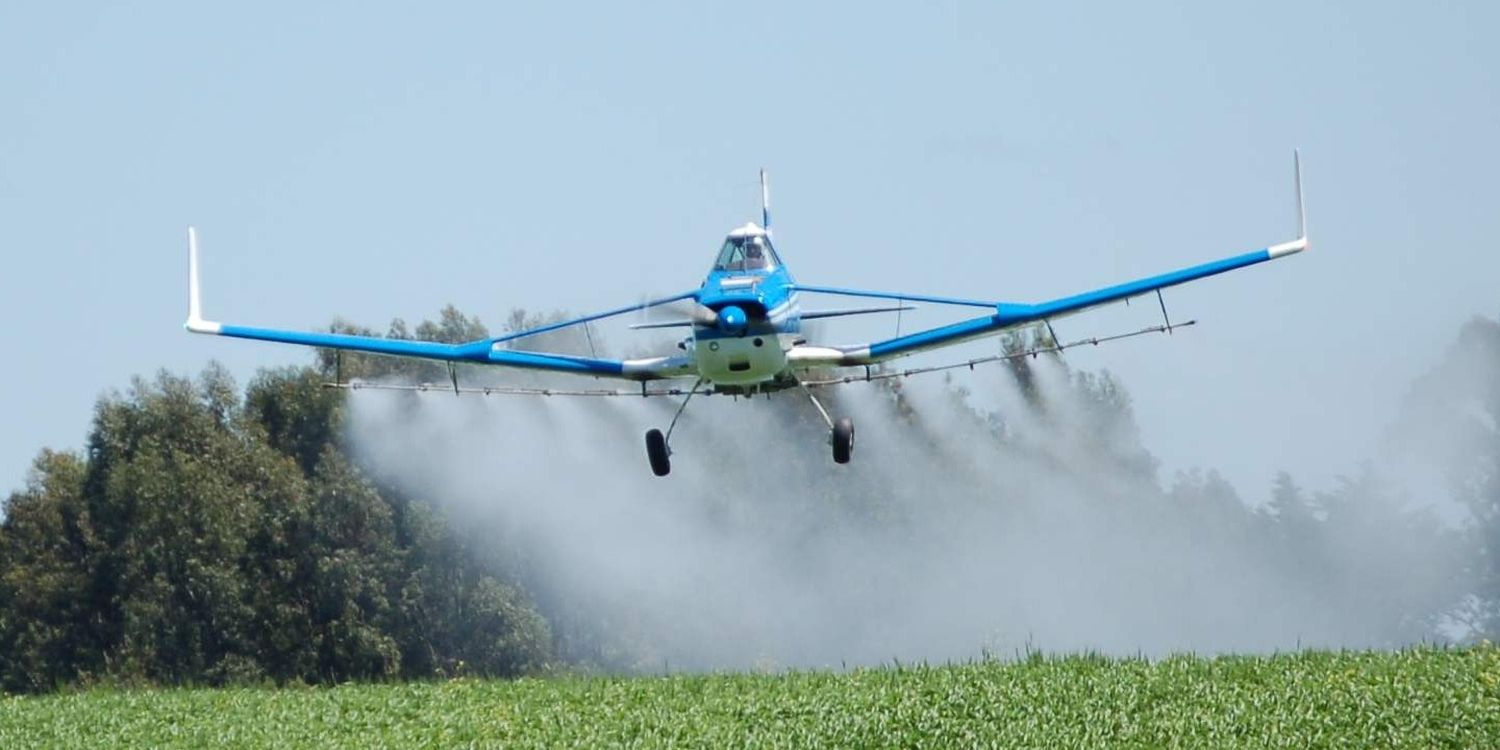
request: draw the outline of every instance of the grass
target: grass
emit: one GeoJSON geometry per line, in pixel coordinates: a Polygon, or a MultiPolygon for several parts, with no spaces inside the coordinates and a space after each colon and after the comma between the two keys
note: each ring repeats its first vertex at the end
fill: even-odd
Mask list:
{"type": "Polygon", "coordinates": [[[1465,649],[1416,649],[1398,652],[1295,653],[1263,657],[1174,657],[1156,661],[1079,656],[934,667],[892,667],[840,673],[531,679],[515,681],[458,680],[446,682],[301,688],[98,690],[42,696],[0,698],[0,746],[9,750],[36,747],[721,747],[956,748],[983,747],[1079,747],[1500,748],[1500,649],[1483,646],[1465,649]]]}

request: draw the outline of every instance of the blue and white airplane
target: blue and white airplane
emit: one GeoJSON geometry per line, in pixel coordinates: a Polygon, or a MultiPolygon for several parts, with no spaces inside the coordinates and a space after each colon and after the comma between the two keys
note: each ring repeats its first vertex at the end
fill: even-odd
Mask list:
{"type": "MultiPolygon", "coordinates": [[[[665,297],[491,338],[457,344],[241,326],[207,320],[202,314],[196,230],[189,228],[189,314],[185,326],[189,332],[448,362],[457,392],[456,363],[473,363],[635,381],[644,395],[681,394],[682,390],[650,391],[647,381],[693,379],[693,383],[666,432],[650,429],[645,439],[649,465],[658,477],[670,473],[670,433],[694,393],[750,395],[799,387],[810,397],[830,429],[833,461],[846,464],[852,455],[854,428],[851,418],[833,419],[808,387],[811,370],[865,366],[865,376],[816,384],[871,379],[869,366],[924,351],[945,347],[1033,325],[1050,326],[1052,320],[1091,308],[1154,293],[1166,288],[1301,252],[1309,247],[1302,196],[1300,160],[1294,159],[1300,236],[1269,247],[1161,274],[1039,303],[1018,303],[810,285],[796,281],[773,247],[766,176],[761,172],[762,224],[748,223],[728,233],[705,280],[698,288],[665,297]],[[639,328],[683,327],[691,332],[678,346],[679,354],[620,360],[516,350],[511,343],[524,338],[673,303],[691,305],[691,312],[680,320],[635,325],[639,328]],[[911,301],[980,308],[983,314],[948,325],[863,344],[836,346],[809,342],[802,333],[804,320],[904,310],[911,301]],[[895,306],[803,312],[799,300],[805,293],[891,300],[895,306]]],[[[1182,324],[1167,324],[1140,332],[1167,331],[1182,324]]]]}

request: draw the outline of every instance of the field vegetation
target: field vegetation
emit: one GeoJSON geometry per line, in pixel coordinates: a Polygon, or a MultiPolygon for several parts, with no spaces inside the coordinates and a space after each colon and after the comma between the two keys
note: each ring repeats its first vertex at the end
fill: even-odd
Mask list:
{"type": "Polygon", "coordinates": [[[901,747],[906,748],[1077,747],[1490,748],[1500,739],[1500,649],[1477,647],[1462,650],[1418,649],[1388,653],[1300,653],[1261,657],[1171,657],[1159,660],[1032,656],[1013,663],[985,662],[940,667],[908,666],[829,672],[616,678],[570,677],[500,681],[474,679],[326,687],[139,690],[98,689],[45,696],[11,697],[0,702],[0,746],[15,750],[34,747],[668,747],[901,747]]]}

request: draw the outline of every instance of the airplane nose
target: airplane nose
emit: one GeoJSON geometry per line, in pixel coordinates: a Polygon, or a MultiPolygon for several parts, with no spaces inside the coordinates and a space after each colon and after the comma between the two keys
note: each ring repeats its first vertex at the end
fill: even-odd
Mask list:
{"type": "Polygon", "coordinates": [[[747,315],[743,309],[735,305],[728,305],[718,310],[718,325],[721,331],[731,334],[743,334],[747,327],[747,315]]]}

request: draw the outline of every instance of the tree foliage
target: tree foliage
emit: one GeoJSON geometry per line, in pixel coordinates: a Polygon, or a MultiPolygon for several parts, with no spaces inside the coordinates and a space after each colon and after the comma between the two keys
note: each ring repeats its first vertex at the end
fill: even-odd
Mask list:
{"type": "Polygon", "coordinates": [[[44,690],[78,680],[111,679],[168,684],[269,680],[310,682],[442,675],[463,668],[478,674],[509,675],[535,670],[550,659],[550,635],[525,594],[481,567],[431,510],[374,485],[338,448],[339,396],[317,387],[318,373],[304,368],[262,372],[242,399],[224,371],[211,366],[195,381],[164,373],[99,401],[85,455],[42,452],[26,488],[10,497],[0,535],[0,686],[9,691],[44,690]]]}

